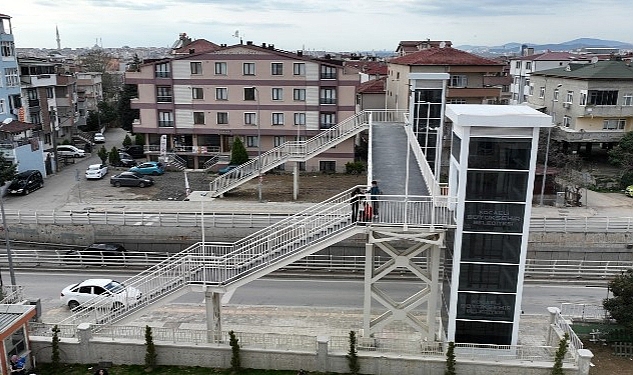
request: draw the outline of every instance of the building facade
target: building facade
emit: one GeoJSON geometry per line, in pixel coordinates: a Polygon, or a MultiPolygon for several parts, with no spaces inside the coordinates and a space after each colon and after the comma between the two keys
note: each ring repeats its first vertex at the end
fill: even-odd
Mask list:
{"type": "MultiPolygon", "coordinates": [[[[188,168],[203,169],[207,161],[218,154],[229,153],[235,137],[241,137],[250,157],[254,157],[287,141],[304,140],[355,114],[356,92],[360,79],[358,71],[332,59],[316,59],[303,56],[302,52],[292,53],[275,49],[273,45],[256,46],[251,42],[230,46],[222,45],[219,50],[183,55],[142,65],[139,72],[126,72],[125,83],[138,85],[138,99],[131,100],[131,107],[140,110],[140,118],[133,125],[133,132],[145,135],[147,156],[159,157],[161,135],[167,135],[167,149],[186,161],[188,168]]],[[[301,165],[307,171],[344,171],[346,163],[354,160],[354,140],[349,140],[301,165]]]]}
{"type": "Polygon", "coordinates": [[[12,31],[11,21],[11,17],[0,13],[0,122],[8,118],[16,120],[20,119],[24,122],[24,118],[20,118],[20,109],[21,105],[20,90],[20,82],[18,65],[15,51],[14,38],[12,31]]]}
{"type": "Polygon", "coordinates": [[[528,96],[528,103],[533,107],[542,108],[553,117],[554,127],[552,131],[552,139],[563,143],[564,148],[577,152],[591,153],[593,147],[597,146],[604,149],[609,149],[619,142],[625,133],[633,130],[633,67],[631,61],[618,60],[596,61],[586,64],[570,64],[564,67],[532,73],[530,82],[532,94],[528,96]]]}

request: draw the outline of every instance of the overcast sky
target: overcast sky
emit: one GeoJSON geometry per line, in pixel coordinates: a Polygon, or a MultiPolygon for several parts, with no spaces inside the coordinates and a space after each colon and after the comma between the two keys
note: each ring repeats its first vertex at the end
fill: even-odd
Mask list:
{"type": "Polygon", "coordinates": [[[126,46],[134,47],[143,46],[169,47],[182,31],[195,39],[203,38],[216,43],[236,44],[240,40],[232,35],[238,30],[244,41],[251,40],[256,44],[271,43],[278,48],[291,51],[303,48],[310,50],[346,51],[394,50],[400,40],[451,40],[454,45],[502,45],[510,42],[543,44],[561,42],[584,37],[633,42],[633,0],[537,0],[527,1],[505,0],[190,0],[4,0],[0,12],[12,17],[13,32],[17,48],[33,47],[56,48],[55,26],[59,28],[62,48],[90,47],[98,43],[106,48],[126,46]]]}

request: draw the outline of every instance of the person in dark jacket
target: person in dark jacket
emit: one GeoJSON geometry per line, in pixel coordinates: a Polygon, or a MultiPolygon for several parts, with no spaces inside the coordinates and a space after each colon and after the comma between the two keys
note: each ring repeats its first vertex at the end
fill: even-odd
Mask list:
{"type": "Polygon", "coordinates": [[[352,222],[354,222],[358,221],[359,212],[360,208],[360,202],[362,199],[362,192],[360,188],[356,188],[352,191],[350,200],[351,204],[352,216],[352,222]]]}
{"type": "Polygon", "coordinates": [[[374,180],[371,182],[371,186],[372,185],[368,192],[370,195],[372,206],[373,217],[377,217],[378,215],[379,202],[378,201],[378,195],[382,195],[382,192],[378,186],[377,182],[378,181],[374,180]]]}

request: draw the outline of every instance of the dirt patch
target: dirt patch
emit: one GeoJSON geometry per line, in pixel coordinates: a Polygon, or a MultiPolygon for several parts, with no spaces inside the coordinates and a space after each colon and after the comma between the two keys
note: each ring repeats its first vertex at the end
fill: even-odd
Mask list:
{"type": "Polygon", "coordinates": [[[601,343],[593,343],[586,340],[585,344],[585,348],[591,350],[594,356],[591,362],[596,366],[590,368],[589,375],[620,375],[633,373],[633,358],[614,355],[612,349],[608,346],[601,343]]]}
{"type": "MultiPolygon", "coordinates": [[[[299,176],[299,195],[297,201],[315,203],[320,202],[356,185],[366,185],[367,177],[363,175],[305,173],[299,176]]],[[[156,185],[145,189],[134,189],[135,199],[140,200],[182,200],[186,198],[185,178],[183,172],[168,172],[161,176],[155,177],[156,185]]],[[[262,197],[263,201],[278,202],[293,201],[293,176],[289,174],[265,174],[262,181],[262,197]]],[[[258,196],[258,179],[253,179],[225,194],[224,200],[228,201],[255,200],[258,196]]],[[[199,172],[187,173],[187,177],[191,191],[199,190],[204,191],[209,190],[209,183],[218,176],[199,172]]]]}

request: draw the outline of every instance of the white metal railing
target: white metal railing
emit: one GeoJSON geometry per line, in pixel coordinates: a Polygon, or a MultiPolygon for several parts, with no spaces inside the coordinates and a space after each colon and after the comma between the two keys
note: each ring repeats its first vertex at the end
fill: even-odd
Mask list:
{"type": "Polygon", "coordinates": [[[218,196],[261,174],[274,168],[288,161],[304,161],[355,135],[368,127],[371,120],[372,112],[363,111],[349,118],[305,141],[291,141],[269,150],[223,175],[216,178],[210,182],[209,190],[213,196],[218,196]]]}
{"type": "Polygon", "coordinates": [[[414,155],[423,178],[431,196],[442,196],[442,189],[440,188],[439,181],[436,180],[435,175],[432,171],[419,145],[417,138],[413,132],[411,124],[408,123],[404,126],[407,137],[408,147],[410,147],[414,155]]]}
{"type": "MultiPolygon", "coordinates": [[[[466,360],[495,361],[493,362],[522,361],[539,361],[550,362],[554,360],[557,349],[557,347],[547,346],[508,345],[497,345],[475,344],[457,343],[455,346],[455,354],[457,359],[466,360]]],[[[564,363],[575,363],[576,350],[571,347],[567,354],[563,360],[564,363]]]]}
{"type": "MultiPolygon", "coordinates": [[[[39,211],[27,210],[6,210],[5,215],[9,225],[18,224],[28,224],[43,225],[47,224],[62,225],[113,225],[134,226],[139,225],[196,227],[201,225],[201,214],[197,208],[188,212],[182,208],[181,212],[141,211],[77,211],[43,210],[39,211]]],[[[538,217],[534,216],[530,220],[530,232],[539,233],[598,233],[611,232],[626,233],[633,232],[633,217],[593,217],[571,218],[558,218],[538,217]]],[[[264,228],[290,215],[286,214],[264,213],[222,213],[204,212],[204,225],[234,228],[264,228]]],[[[448,202],[455,199],[442,194],[448,202]]]]}
{"type": "Polygon", "coordinates": [[[574,320],[587,321],[603,321],[609,318],[608,312],[604,309],[602,305],[584,304],[562,303],[560,310],[560,315],[566,318],[570,318],[574,320]]]}
{"type": "Polygon", "coordinates": [[[578,349],[583,349],[583,343],[576,334],[567,320],[562,316],[560,311],[557,311],[554,317],[554,322],[552,323],[555,329],[562,335],[567,334],[569,339],[569,353],[575,357],[578,349]]]}
{"type": "Polygon", "coordinates": [[[15,285],[3,285],[1,288],[1,295],[2,299],[0,300],[0,304],[14,304],[20,302],[24,300],[23,293],[23,287],[15,285]]]}
{"type": "Polygon", "coordinates": [[[235,288],[250,279],[258,278],[354,234],[362,232],[362,225],[382,225],[433,228],[453,225],[449,210],[435,207],[430,197],[423,197],[381,196],[379,203],[379,216],[353,221],[350,194],[355,187],[250,235],[234,243],[211,243],[197,244],[173,256],[126,281],[125,285],[138,289],[143,296],[137,300],[116,310],[105,308],[102,298],[83,305],[82,309],[74,312],[68,320],[76,323],[85,321],[112,322],[132,311],[148,305],[189,285],[200,285],[223,288],[235,288]],[[403,215],[410,210],[411,214],[403,215]]]}

